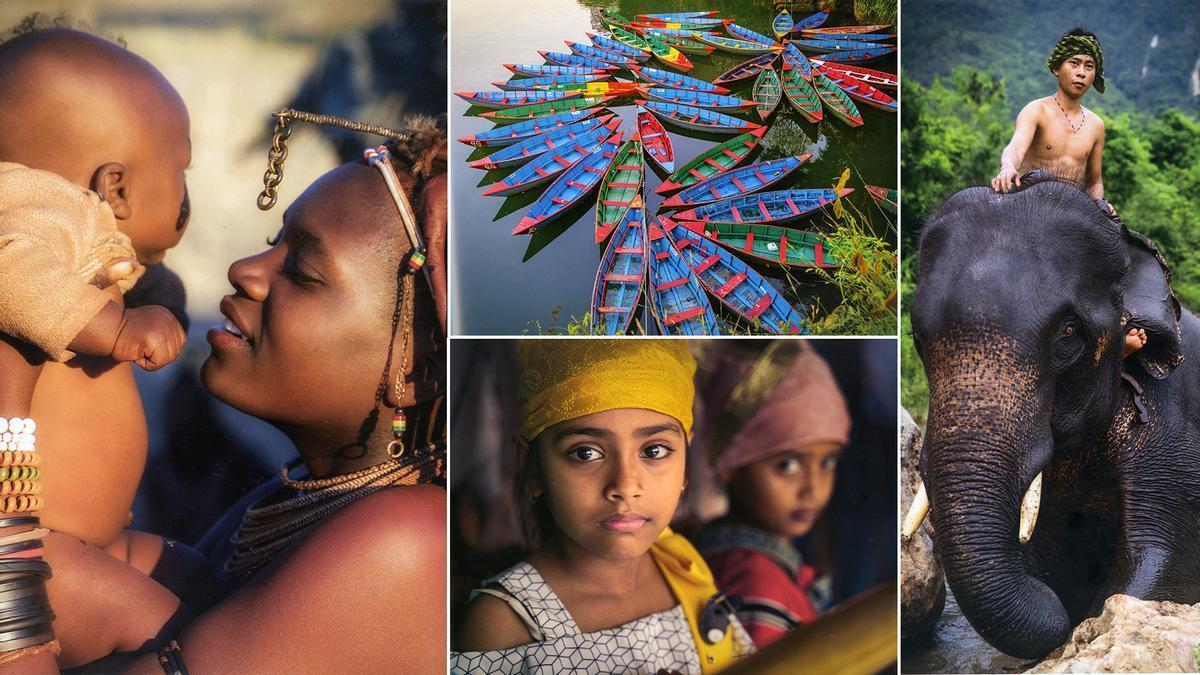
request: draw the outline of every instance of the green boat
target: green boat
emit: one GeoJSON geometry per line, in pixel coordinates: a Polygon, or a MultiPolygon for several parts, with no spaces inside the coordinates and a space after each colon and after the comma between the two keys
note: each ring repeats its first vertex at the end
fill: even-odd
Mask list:
{"type": "Polygon", "coordinates": [[[663,194],[684,188],[733,168],[746,159],[767,131],[766,125],[761,127],[737,136],[702,153],[674,172],[655,189],[656,193],[663,194]]]}
{"type": "Polygon", "coordinates": [[[821,100],[813,86],[807,81],[794,69],[786,63],[783,68],[781,82],[784,93],[795,108],[810,122],[817,123],[821,121],[823,117],[821,100]]]}
{"type": "Polygon", "coordinates": [[[619,27],[628,29],[632,26],[630,20],[614,10],[604,9],[599,9],[598,11],[601,22],[611,29],[614,29],[619,27]]]}
{"type": "Polygon", "coordinates": [[[546,116],[550,116],[574,110],[582,110],[606,104],[617,98],[612,96],[600,97],[592,97],[577,97],[492,111],[479,115],[497,124],[508,124],[546,116]]]}
{"type": "Polygon", "coordinates": [[[699,55],[708,55],[715,51],[713,47],[705,45],[697,41],[684,37],[655,33],[660,39],[668,45],[686,54],[699,55]]]}
{"type": "Polygon", "coordinates": [[[622,145],[601,181],[599,189],[595,214],[595,242],[601,244],[621,222],[634,200],[640,202],[644,176],[643,147],[640,138],[635,136],[622,145]]]}
{"type": "Polygon", "coordinates": [[[616,26],[611,26],[612,38],[625,45],[642,51],[648,53],[654,54],[653,48],[645,39],[629,30],[616,26]]]}
{"type": "Polygon", "coordinates": [[[774,111],[782,98],[782,89],[779,77],[771,67],[761,71],[754,84],[752,97],[757,106],[758,113],[764,122],[774,111]]]}
{"type": "Polygon", "coordinates": [[[813,71],[813,86],[821,100],[834,116],[850,127],[858,127],[864,123],[857,107],[844,90],[817,69],[813,71]]]}
{"type": "Polygon", "coordinates": [[[867,184],[865,187],[872,199],[881,207],[894,213],[898,210],[898,195],[897,190],[867,184]]]}
{"type": "Polygon", "coordinates": [[[689,59],[681,52],[667,43],[660,37],[650,32],[643,34],[643,39],[649,46],[652,52],[657,59],[668,66],[682,70],[690,70],[693,66],[689,59]]]}
{"type": "Polygon", "coordinates": [[[823,234],[774,225],[680,221],[675,221],[682,227],[715,241],[732,250],[769,262],[788,266],[832,268],[840,266],[832,259],[823,234]]]}

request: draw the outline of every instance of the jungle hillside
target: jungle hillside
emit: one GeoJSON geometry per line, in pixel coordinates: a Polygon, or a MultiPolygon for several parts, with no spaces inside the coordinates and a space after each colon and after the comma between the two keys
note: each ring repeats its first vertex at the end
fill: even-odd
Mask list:
{"type": "MultiPolygon", "coordinates": [[[[1200,13],[1194,0],[1141,1],[1101,0],[1085,3],[997,2],[993,0],[905,1],[902,10],[903,61],[901,139],[902,207],[902,296],[906,302],[914,290],[918,237],[925,220],[953,193],[966,187],[987,184],[998,170],[1000,153],[1011,137],[1015,117],[1026,102],[1055,92],[1055,80],[1046,67],[1047,56],[1061,34],[1078,25],[1095,33],[1102,44],[1106,93],[1087,92],[1082,104],[1103,119],[1106,131],[1102,170],[1106,196],[1130,227],[1147,235],[1160,247],[1173,271],[1172,285],[1182,305],[1193,311],[1200,309],[1200,13]]],[[[902,315],[902,403],[923,426],[928,396],[923,370],[910,337],[911,329],[906,306],[902,315]]]]}

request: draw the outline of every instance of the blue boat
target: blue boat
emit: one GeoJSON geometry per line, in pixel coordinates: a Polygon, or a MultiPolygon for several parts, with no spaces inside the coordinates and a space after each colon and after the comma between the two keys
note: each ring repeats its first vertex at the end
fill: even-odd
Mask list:
{"type": "Polygon", "coordinates": [[[616,70],[618,67],[610,63],[598,59],[581,56],[576,54],[555,52],[539,50],[538,53],[548,62],[555,65],[570,67],[576,67],[591,68],[599,70],[616,70]]]}
{"type": "Polygon", "coordinates": [[[701,107],[712,110],[734,112],[743,112],[757,107],[754,102],[732,96],[723,95],[707,92],[685,90],[663,87],[649,87],[645,92],[648,97],[661,101],[683,105],[701,107]]]}
{"type": "MultiPolygon", "coordinates": [[[[840,198],[834,189],[798,189],[750,194],[728,200],[702,205],[675,214],[675,219],[705,222],[742,223],[773,223],[794,220],[809,214],[840,198]]],[[[853,188],[844,188],[840,196],[845,196],[853,192],[853,188]]]]}
{"type": "Polygon", "coordinates": [[[641,201],[637,199],[629,208],[615,230],[602,256],[595,280],[591,306],[592,325],[598,335],[620,335],[627,332],[632,322],[645,281],[647,270],[644,212],[641,201]]]}
{"type": "Polygon", "coordinates": [[[727,94],[731,91],[724,87],[692,77],[664,70],[641,66],[634,66],[630,68],[635,77],[642,80],[667,87],[695,91],[701,91],[719,94],[727,94]]]}
{"type": "Polygon", "coordinates": [[[651,53],[625,44],[607,36],[594,34],[590,32],[586,34],[596,47],[613,53],[632,58],[638,61],[646,61],[651,57],[651,53]]]}
{"type": "Polygon", "coordinates": [[[792,33],[798,33],[805,30],[817,28],[824,24],[829,17],[830,13],[828,10],[822,10],[793,23],[792,33]]]}
{"type": "Polygon", "coordinates": [[[658,225],[650,224],[648,228],[648,281],[647,294],[650,299],[651,311],[661,334],[696,336],[720,335],[720,328],[705,291],[680,253],[658,225]]]}
{"type": "Polygon", "coordinates": [[[647,101],[637,100],[636,104],[641,105],[665,122],[669,122],[681,127],[703,132],[734,134],[754,130],[762,125],[701,108],[656,101],[647,101]]]}
{"type": "Polygon", "coordinates": [[[497,81],[490,83],[499,89],[507,91],[514,91],[542,89],[557,85],[583,84],[600,81],[605,81],[611,78],[610,73],[600,75],[565,75],[524,78],[519,78],[504,82],[497,81]]]}
{"type": "Polygon", "coordinates": [[[718,13],[716,10],[703,10],[701,11],[690,11],[670,13],[642,14],[638,14],[637,18],[648,21],[675,22],[685,22],[696,19],[715,18],[718,13]]]}
{"type": "Polygon", "coordinates": [[[613,69],[610,65],[603,69],[588,67],[573,67],[556,65],[536,64],[503,64],[505,68],[518,75],[532,77],[567,75],[610,75],[613,69]]]}
{"type": "Polygon", "coordinates": [[[804,39],[824,39],[865,42],[877,42],[893,40],[896,38],[896,34],[884,33],[828,33],[824,32],[817,34],[806,34],[804,39]]]}
{"type": "Polygon", "coordinates": [[[717,201],[730,199],[765,189],[778,182],[812,157],[806,153],[793,157],[786,157],[736,168],[719,174],[688,187],[665,200],[661,205],[660,209],[677,209],[717,201]]]}
{"type": "Polygon", "coordinates": [[[751,322],[752,327],[775,335],[797,335],[807,333],[803,315],[790,305],[774,287],[749,265],[713,241],[680,227],[664,216],[659,216],[659,224],[705,289],[731,310],[751,322]]]}
{"type": "Polygon", "coordinates": [[[562,127],[556,128],[503,148],[487,157],[480,158],[469,163],[470,168],[490,170],[521,164],[532,160],[550,150],[572,142],[579,142],[587,133],[592,132],[604,125],[614,131],[620,122],[612,112],[582,120],[562,127]]]}
{"type": "Polygon", "coordinates": [[[633,58],[607,51],[599,48],[594,45],[570,41],[565,41],[565,43],[573,54],[620,67],[626,67],[630,65],[634,65],[639,62],[633,58]]]}
{"type": "Polygon", "coordinates": [[[789,65],[799,76],[805,80],[811,81],[812,77],[812,65],[806,56],[793,44],[789,41],[786,45],[782,53],[782,57],[785,64],[789,65]]]}
{"type": "Polygon", "coordinates": [[[784,9],[773,19],[772,25],[772,29],[777,39],[781,39],[792,31],[794,25],[793,20],[788,10],[784,9]]]}
{"type": "Polygon", "coordinates": [[[695,30],[653,27],[646,29],[657,34],[680,38],[690,39],[694,39],[696,33],[702,33],[710,35],[717,34],[713,31],[703,30],[695,30]]]}
{"type": "Polygon", "coordinates": [[[606,109],[602,108],[591,108],[580,110],[571,110],[556,115],[532,119],[459,138],[458,141],[474,147],[500,147],[510,145],[557,128],[588,118],[606,109]]]}
{"type": "Polygon", "coordinates": [[[836,53],[846,51],[884,47],[889,46],[880,43],[860,42],[849,40],[805,39],[794,39],[786,42],[806,51],[836,53]]]}
{"type": "Polygon", "coordinates": [[[537,199],[513,231],[513,235],[533,233],[566,211],[596,188],[616,154],[617,149],[621,142],[622,132],[618,131],[610,136],[581,159],[565,170],[537,199]]]}
{"type": "Polygon", "coordinates": [[[759,74],[762,70],[773,67],[774,63],[779,56],[780,51],[773,51],[766,54],[760,55],[738,64],[723,73],[714,80],[715,84],[722,85],[753,77],[759,74]]]}
{"type": "Polygon", "coordinates": [[[849,63],[869,61],[892,53],[896,50],[896,46],[881,46],[879,47],[856,49],[837,52],[832,52],[822,55],[821,59],[825,61],[840,63],[849,63]]]}
{"type": "Polygon", "coordinates": [[[734,23],[730,23],[726,25],[726,30],[730,35],[740,39],[756,42],[766,45],[773,46],[778,46],[777,41],[767,36],[734,23]]]}
{"type": "Polygon", "coordinates": [[[527,105],[582,96],[581,92],[570,92],[535,90],[520,90],[518,91],[487,91],[455,92],[456,95],[472,105],[494,109],[527,105]]]}
{"type": "Polygon", "coordinates": [[[611,133],[610,127],[605,126],[591,131],[578,138],[575,142],[542,154],[537,158],[522,166],[501,180],[489,186],[482,194],[486,196],[507,196],[528,190],[553,180],[566,169],[574,165],[602,144],[611,133]]]}
{"type": "Polygon", "coordinates": [[[696,40],[709,45],[721,51],[746,55],[764,54],[776,51],[781,47],[777,44],[767,44],[750,40],[744,40],[714,35],[699,34],[695,35],[696,40]]]}

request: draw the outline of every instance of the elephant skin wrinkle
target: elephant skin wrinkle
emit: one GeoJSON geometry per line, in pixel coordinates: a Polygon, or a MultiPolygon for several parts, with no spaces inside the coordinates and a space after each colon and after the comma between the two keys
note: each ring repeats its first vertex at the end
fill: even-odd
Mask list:
{"type": "MultiPolygon", "coordinates": [[[[946,593],[942,568],[935,557],[933,543],[925,522],[909,541],[901,544],[901,638],[906,641],[930,638],[945,607],[946,593]]],[[[905,513],[911,504],[919,481],[918,463],[922,437],[920,429],[906,410],[901,409],[901,513],[905,513]]]]}
{"type": "Polygon", "coordinates": [[[1164,672],[1196,672],[1200,667],[1197,652],[1200,641],[1200,604],[1188,605],[1162,601],[1145,601],[1126,595],[1114,595],[1107,599],[1100,616],[1085,620],[1075,629],[1069,641],[1028,672],[1033,673],[1164,672]]]}

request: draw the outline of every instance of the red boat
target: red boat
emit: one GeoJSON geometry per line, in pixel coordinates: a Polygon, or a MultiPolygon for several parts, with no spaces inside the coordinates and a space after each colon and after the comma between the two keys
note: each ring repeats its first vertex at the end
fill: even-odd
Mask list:
{"type": "Polygon", "coordinates": [[[674,172],[674,151],[668,135],[661,122],[649,111],[639,106],[637,112],[637,133],[641,139],[646,153],[667,172],[674,172]]]}
{"type": "Polygon", "coordinates": [[[899,84],[897,75],[877,70],[819,59],[810,59],[811,63],[816,66],[842,72],[848,76],[875,87],[879,88],[894,89],[898,88],[899,84]]]}

